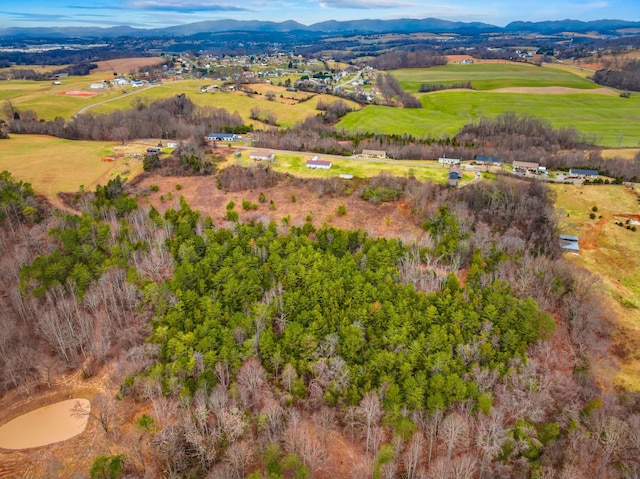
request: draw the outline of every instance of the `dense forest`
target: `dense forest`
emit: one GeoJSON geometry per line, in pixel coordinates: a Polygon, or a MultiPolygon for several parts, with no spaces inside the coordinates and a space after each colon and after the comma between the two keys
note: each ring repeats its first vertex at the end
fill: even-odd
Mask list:
{"type": "MultiPolygon", "coordinates": [[[[414,241],[374,238],[362,231],[345,231],[308,222],[291,226],[285,217],[278,223],[205,219],[182,199],[162,213],[150,206],[140,207],[125,182],[114,180],[74,199],[78,214],[48,211],[34,200],[29,185],[2,173],[2,331],[0,356],[3,389],[21,388],[28,395],[45,386],[64,370],[82,368],[90,376],[107,362],[115,362],[122,380],[118,399],[101,396],[94,407],[109,449],[95,459],[92,476],[108,464],[131,477],[290,478],[290,477],[488,478],[488,477],[636,477],[640,471],[640,410],[635,395],[615,395],[599,388],[591,380],[589,361],[607,347],[606,321],[593,279],[573,269],[559,256],[551,194],[541,183],[501,178],[457,191],[409,178],[375,177],[358,193],[390,190],[409,205],[425,235],[414,241]],[[353,455],[347,463],[336,463],[336,440],[353,455]],[[122,422],[137,409],[135,429],[122,422]]],[[[285,176],[256,175],[239,167],[218,173],[223,188],[309,187],[306,194],[348,194],[285,176]]]]}

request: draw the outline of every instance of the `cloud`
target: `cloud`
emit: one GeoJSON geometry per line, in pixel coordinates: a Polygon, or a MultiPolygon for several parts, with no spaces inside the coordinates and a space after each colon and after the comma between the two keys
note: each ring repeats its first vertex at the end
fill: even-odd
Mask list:
{"type": "Polygon", "coordinates": [[[416,7],[415,3],[404,2],[395,0],[321,0],[320,5],[325,8],[354,9],[363,9],[386,8],[390,9],[395,8],[416,7]]]}
{"type": "Polygon", "coordinates": [[[64,15],[47,14],[29,13],[20,13],[6,12],[6,14],[17,20],[26,20],[36,22],[58,22],[62,20],[68,20],[69,17],[64,15]]]}
{"type": "Polygon", "coordinates": [[[185,2],[178,0],[131,0],[127,4],[132,8],[143,10],[166,11],[187,13],[208,12],[243,12],[250,11],[249,9],[227,4],[222,4],[217,1],[189,1],[185,2]]]}

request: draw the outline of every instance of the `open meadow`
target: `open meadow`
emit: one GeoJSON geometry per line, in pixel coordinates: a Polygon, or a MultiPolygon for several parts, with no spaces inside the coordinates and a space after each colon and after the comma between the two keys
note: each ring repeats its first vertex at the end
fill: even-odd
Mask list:
{"type": "MultiPolygon", "coordinates": [[[[347,159],[333,156],[329,157],[319,156],[323,160],[328,160],[332,162],[332,166],[330,170],[316,169],[310,169],[306,167],[306,161],[312,158],[314,154],[286,154],[276,153],[276,161],[269,164],[275,171],[291,174],[298,177],[313,177],[328,178],[335,177],[341,174],[350,174],[356,177],[371,177],[383,173],[398,176],[413,176],[422,181],[432,181],[438,183],[443,183],[447,181],[449,169],[445,168],[433,161],[414,161],[404,160],[400,161],[368,159],[361,158],[357,159],[347,159]]],[[[228,159],[227,164],[234,164],[242,166],[255,166],[254,161],[249,159],[249,155],[245,152],[239,157],[232,157],[228,159]]],[[[463,171],[463,177],[461,184],[471,181],[475,178],[475,172],[463,171]]]]}
{"type": "Polygon", "coordinates": [[[600,279],[593,287],[604,292],[608,303],[602,307],[614,313],[606,315],[615,321],[614,341],[618,352],[624,356],[615,377],[616,384],[635,391],[640,390],[640,323],[640,231],[640,208],[638,191],[620,185],[598,186],[550,185],[557,196],[556,203],[562,233],[579,236],[580,254],[565,254],[568,260],[585,268],[600,279]],[[627,230],[627,224],[631,229],[634,225],[638,231],[627,230]],[[594,219],[589,218],[596,208],[594,219]],[[622,222],[624,226],[618,226],[615,222],[622,222]]]}
{"type": "Polygon", "coordinates": [[[372,131],[391,134],[407,133],[419,137],[429,137],[438,138],[453,135],[463,126],[485,117],[493,118],[505,112],[513,112],[523,115],[531,115],[550,122],[554,128],[574,127],[597,144],[606,147],[637,147],[640,142],[640,94],[634,94],[629,98],[589,93],[565,94],[535,94],[449,90],[426,94],[421,97],[423,109],[405,109],[381,106],[368,106],[359,111],[348,114],[337,126],[350,131],[372,131]]]}
{"type": "MultiPolygon", "coordinates": [[[[58,206],[57,195],[62,192],[75,193],[83,186],[87,190],[93,190],[97,184],[106,184],[108,180],[118,175],[124,178],[134,176],[142,170],[142,161],[138,158],[134,158],[124,151],[118,143],[108,142],[74,141],[45,136],[31,135],[12,135],[10,139],[0,141],[0,171],[9,170],[14,177],[31,183],[36,194],[45,196],[49,201],[58,206]],[[114,161],[102,161],[109,157],[114,161]]],[[[137,145],[136,152],[144,152],[144,145],[137,145]]]]}

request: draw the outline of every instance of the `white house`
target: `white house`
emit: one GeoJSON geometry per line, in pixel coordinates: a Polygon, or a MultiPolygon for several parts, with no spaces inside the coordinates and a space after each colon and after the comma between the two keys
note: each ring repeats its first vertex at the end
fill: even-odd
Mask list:
{"type": "Polygon", "coordinates": [[[461,161],[460,159],[450,158],[442,157],[444,158],[439,158],[438,161],[439,163],[449,165],[458,165],[462,162],[461,161]]]}
{"type": "Polygon", "coordinates": [[[275,155],[272,153],[265,151],[252,151],[249,156],[251,160],[258,161],[266,161],[273,162],[275,159],[275,155]]]}
{"type": "Polygon", "coordinates": [[[307,160],[306,164],[307,168],[316,169],[330,169],[332,166],[332,162],[318,159],[318,156],[314,156],[311,160],[307,160]]]}

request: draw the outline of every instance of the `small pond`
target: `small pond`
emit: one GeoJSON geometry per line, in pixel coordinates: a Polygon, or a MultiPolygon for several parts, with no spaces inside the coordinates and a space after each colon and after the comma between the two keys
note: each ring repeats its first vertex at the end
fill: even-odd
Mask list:
{"type": "Polygon", "coordinates": [[[88,415],[73,415],[72,411],[75,405],[79,403],[82,408],[88,411],[90,407],[90,400],[80,398],[67,400],[45,406],[13,419],[0,427],[0,448],[11,449],[22,449],[38,447],[66,440],[71,438],[83,432],[88,422],[88,415]]]}

